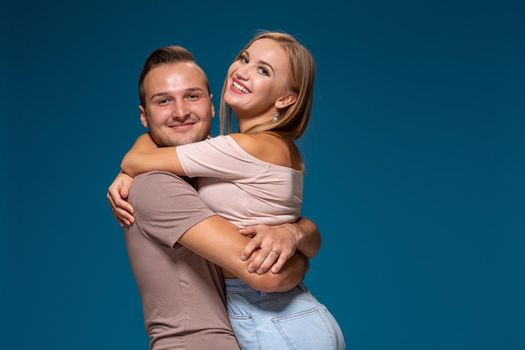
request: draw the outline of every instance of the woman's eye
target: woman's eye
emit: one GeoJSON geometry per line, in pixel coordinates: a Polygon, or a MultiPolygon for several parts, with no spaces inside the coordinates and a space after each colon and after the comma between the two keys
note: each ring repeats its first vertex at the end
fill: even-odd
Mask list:
{"type": "Polygon", "coordinates": [[[239,59],[241,62],[246,64],[249,63],[249,60],[247,56],[243,55],[241,55],[239,59]]]}
{"type": "Polygon", "coordinates": [[[263,67],[260,67],[258,68],[259,72],[260,73],[264,75],[269,76],[270,74],[269,75],[269,70],[267,68],[263,67]]]}

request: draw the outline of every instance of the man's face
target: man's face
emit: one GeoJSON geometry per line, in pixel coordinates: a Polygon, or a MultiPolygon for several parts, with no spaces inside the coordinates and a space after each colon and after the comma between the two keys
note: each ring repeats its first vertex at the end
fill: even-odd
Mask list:
{"type": "Polygon", "coordinates": [[[143,82],[145,108],[140,105],[141,121],[144,127],[149,128],[153,139],[160,146],[176,146],[203,140],[209,135],[214,109],[207,87],[205,78],[201,70],[195,63],[187,62],[162,65],[154,68],[147,74],[143,82]]]}

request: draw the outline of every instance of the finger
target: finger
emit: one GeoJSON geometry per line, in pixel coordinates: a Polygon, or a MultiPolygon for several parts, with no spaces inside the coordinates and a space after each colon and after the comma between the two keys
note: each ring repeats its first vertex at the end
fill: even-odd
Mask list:
{"type": "Polygon", "coordinates": [[[107,197],[107,198],[111,208],[111,211],[121,227],[127,226],[131,225],[131,224],[134,220],[133,216],[126,211],[122,213],[118,211],[120,209],[115,206],[115,204],[112,199],[108,192],[107,197]]]}
{"type": "Polygon", "coordinates": [[[111,197],[109,192],[107,192],[107,199],[112,210],[115,208],[115,207],[112,197],[111,197]]]}
{"type": "Polygon", "coordinates": [[[117,219],[118,220],[124,221],[127,225],[129,225],[134,222],[134,217],[130,213],[125,210],[121,208],[115,208],[113,212],[115,216],[117,219]]]}
{"type": "Polygon", "coordinates": [[[285,254],[281,254],[278,259],[272,267],[271,271],[273,272],[271,273],[276,273],[280,272],[285,263],[287,262],[288,258],[285,254]]]}
{"type": "Polygon", "coordinates": [[[113,198],[109,195],[109,193],[108,192],[107,197],[108,201],[111,208],[111,210],[113,214],[117,219],[118,221],[118,217],[115,214],[115,209],[116,211],[117,207],[114,202],[113,198]]]}
{"type": "MultiPolygon", "coordinates": [[[[123,210],[127,212],[126,210],[117,206],[114,201],[112,197],[111,197],[108,192],[107,198],[114,216],[118,219],[116,220],[121,220],[123,215],[122,215],[119,213],[123,210]],[[117,210],[119,210],[118,213],[120,214],[117,214],[117,210]]],[[[131,217],[133,215],[128,212],[131,217]]]]}
{"type": "Polygon", "coordinates": [[[114,207],[119,207],[126,210],[132,214],[133,214],[134,211],[132,206],[122,197],[120,192],[118,188],[114,188],[113,186],[110,186],[108,193],[111,198],[113,203],[114,203],[114,207]]]}
{"type": "Polygon", "coordinates": [[[132,205],[128,202],[125,200],[119,200],[116,204],[123,209],[127,211],[131,214],[134,214],[134,210],[132,205]]]}
{"type": "Polygon", "coordinates": [[[248,266],[248,272],[252,273],[257,271],[266,259],[270,253],[270,251],[268,250],[267,250],[262,249],[258,250],[258,255],[252,260],[248,266]]]}
{"type": "Polygon", "coordinates": [[[253,226],[249,226],[249,227],[242,228],[238,231],[242,234],[245,235],[256,235],[257,233],[257,231],[255,227],[253,226]]]}
{"type": "Polygon", "coordinates": [[[256,236],[256,231],[251,229],[241,228],[240,230],[239,228],[239,233],[245,236],[252,238],[256,236]]]}
{"type": "Polygon", "coordinates": [[[113,185],[108,188],[107,195],[108,200],[109,200],[114,204],[115,202],[120,196],[117,189],[115,189],[113,185]]]}
{"type": "Polygon", "coordinates": [[[113,201],[115,205],[115,207],[118,207],[123,209],[127,211],[132,214],[134,213],[133,207],[128,202],[118,195],[119,196],[112,196],[113,201]]]}
{"type": "Polygon", "coordinates": [[[131,226],[131,223],[128,222],[123,220],[118,220],[117,218],[117,220],[122,228],[131,226]]]}
{"type": "Polygon", "coordinates": [[[261,245],[262,238],[258,236],[253,237],[250,241],[245,247],[241,253],[241,257],[239,258],[244,261],[248,259],[256,249],[260,248],[260,243],[261,245]]]}
{"type": "Polygon", "coordinates": [[[120,194],[122,198],[127,198],[129,193],[129,189],[131,185],[131,181],[125,181],[124,178],[121,182],[120,194]]]}
{"type": "Polygon", "coordinates": [[[252,238],[256,236],[256,234],[243,231],[239,231],[239,233],[247,237],[248,237],[252,238]]]}
{"type": "Polygon", "coordinates": [[[275,263],[279,259],[281,254],[276,250],[271,250],[267,257],[261,265],[257,270],[257,274],[262,274],[268,271],[275,263]]]}
{"type": "Polygon", "coordinates": [[[117,219],[123,221],[127,225],[131,225],[134,221],[134,220],[133,216],[123,209],[117,208],[116,210],[115,208],[114,214],[117,219]]]}

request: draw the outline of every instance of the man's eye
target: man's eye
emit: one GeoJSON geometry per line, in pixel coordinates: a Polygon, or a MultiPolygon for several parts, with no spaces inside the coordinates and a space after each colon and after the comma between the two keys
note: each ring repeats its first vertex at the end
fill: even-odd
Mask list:
{"type": "Polygon", "coordinates": [[[188,94],[187,99],[191,101],[195,101],[199,99],[200,96],[198,95],[189,95],[188,94]]]}
{"type": "Polygon", "coordinates": [[[164,105],[168,103],[169,101],[168,99],[164,98],[160,99],[158,101],[159,106],[160,105],[164,105]]]}

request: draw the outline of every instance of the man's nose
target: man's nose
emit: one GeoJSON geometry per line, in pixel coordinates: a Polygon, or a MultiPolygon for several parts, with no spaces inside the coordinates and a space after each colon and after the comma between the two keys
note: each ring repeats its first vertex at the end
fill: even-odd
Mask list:
{"type": "Polygon", "coordinates": [[[187,100],[180,100],[182,101],[177,101],[175,102],[173,111],[172,116],[175,118],[186,118],[190,115],[190,111],[187,100]]]}

